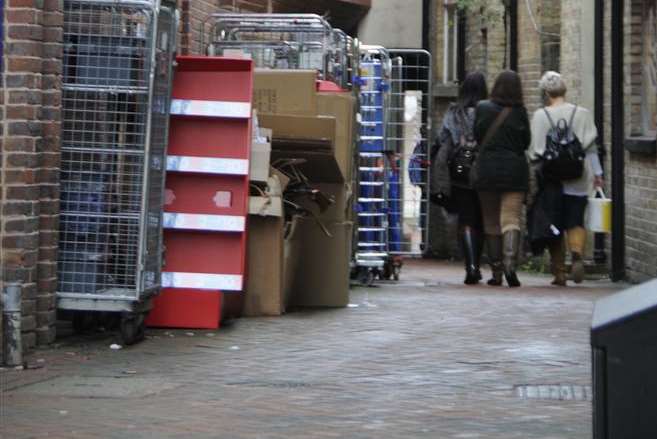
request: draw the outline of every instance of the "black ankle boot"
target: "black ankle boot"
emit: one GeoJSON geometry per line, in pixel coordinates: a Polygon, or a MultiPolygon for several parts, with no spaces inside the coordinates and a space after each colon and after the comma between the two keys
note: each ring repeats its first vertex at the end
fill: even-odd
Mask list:
{"type": "Polygon", "coordinates": [[[461,233],[461,239],[465,262],[466,277],[464,283],[468,285],[473,285],[478,283],[482,278],[477,257],[478,241],[476,232],[470,227],[465,226],[461,233]]]}
{"type": "Polygon", "coordinates": [[[509,287],[520,287],[521,285],[516,272],[520,242],[520,231],[516,230],[512,230],[504,233],[503,238],[503,248],[504,260],[503,258],[504,274],[509,287]]]}
{"type": "Polygon", "coordinates": [[[486,235],[487,254],[492,272],[492,278],[486,283],[491,286],[501,286],[503,281],[503,276],[502,251],[502,236],[498,235],[486,235]]]}

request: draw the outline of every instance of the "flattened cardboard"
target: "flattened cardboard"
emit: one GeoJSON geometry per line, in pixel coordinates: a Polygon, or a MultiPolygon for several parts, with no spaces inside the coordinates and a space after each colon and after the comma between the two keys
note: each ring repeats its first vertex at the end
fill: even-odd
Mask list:
{"type": "Polygon", "coordinates": [[[253,107],[260,113],[306,115],[316,115],[317,101],[316,84],[317,74],[316,70],[280,70],[256,69],[254,75],[253,107]]]}

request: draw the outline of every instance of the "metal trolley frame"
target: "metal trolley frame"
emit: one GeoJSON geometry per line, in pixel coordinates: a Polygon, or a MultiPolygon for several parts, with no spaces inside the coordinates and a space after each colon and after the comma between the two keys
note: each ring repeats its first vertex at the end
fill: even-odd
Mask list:
{"type": "Polygon", "coordinates": [[[64,53],[60,229],[57,300],[57,308],[74,312],[74,327],[79,330],[101,311],[120,315],[120,330],[125,343],[130,344],[143,338],[144,318],[151,306],[151,297],[159,291],[162,261],[162,209],[172,70],[177,28],[176,5],[157,1],[64,0],[64,53]]]}
{"type": "Polygon", "coordinates": [[[389,256],[382,274],[382,278],[398,280],[404,257],[422,257],[428,241],[429,218],[428,213],[430,171],[429,160],[429,134],[431,130],[431,109],[432,59],[430,53],[424,50],[404,49],[388,49],[392,62],[391,92],[387,123],[386,139],[389,152],[386,164],[386,173],[388,188],[388,248],[389,256]],[[408,113],[415,109],[415,114],[408,113]]]}
{"type": "Polygon", "coordinates": [[[388,146],[386,139],[388,108],[390,104],[390,81],[392,70],[390,55],[386,49],[380,46],[361,45],[360,50],[360,70],[357,80],[360,86],[358,92],[360,121],[360,132],[358,144],[358,195],[355,206],[357,221],[357,243],[354,255],[352,276],[356,277],[363,285],[371,285],[376,276],[380,277],[388,258],[388,234],[387,196],[388,188],[385,171],[385,165],[388,146]]]}
{"type": "MultiPolygon", "coordinates": [[[[334,32],[329,23],[320,16],[312,14],[213,14],[208,19],[211,23],[207,52],[211,54],[220,53],[222,46],[225,42],[249,42],[258,41],[262,43],[268,43],[279,44],[283,42],[294,47],[297,53],[296,65],[290,68],[303,69],[317,69],[325,80],[330,76],[329,71],[334,32]]],[[[207,20],[202,26],[206,29],[207,20]]]]}

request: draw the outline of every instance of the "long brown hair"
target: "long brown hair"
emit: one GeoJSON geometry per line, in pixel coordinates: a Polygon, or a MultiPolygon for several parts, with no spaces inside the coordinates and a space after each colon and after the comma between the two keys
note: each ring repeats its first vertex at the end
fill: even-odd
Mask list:
{"type": "Polygon", "coordinates": [[[514,106],[523,106],[524,104],[522,82],[520,76],[514,71],[507,70],[502,72],[497,78],[491,92],[491,100],[499,105],[507,107],[514,106]]]}
{"type": "Polygon", "coordinates": [[[488,98],[488,89],[485,77],[481,72],[473,72],[468,74],[460,88],[459,95],[459,104],[462,108],[475,107],[478,102],[488,98]]]}

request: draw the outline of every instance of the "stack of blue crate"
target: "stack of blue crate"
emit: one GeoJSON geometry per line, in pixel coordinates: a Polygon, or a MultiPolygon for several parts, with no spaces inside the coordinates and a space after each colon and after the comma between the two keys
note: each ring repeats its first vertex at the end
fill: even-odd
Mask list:
{"type": "Polygon", "coordinates": [[[385,123],[385,95],[387,85],[383,75],[383,66],[381,60],[375,59],[361,61],[361,80],[363,84],[360,93],[361,122],[360,127],[359,162],[360,190],[358,201],[358,233],[359,237],[358,252],[356,256],[357,265],[363,267],[382,268],[387,258],[387,206],[385,170],[385,123]]]}

